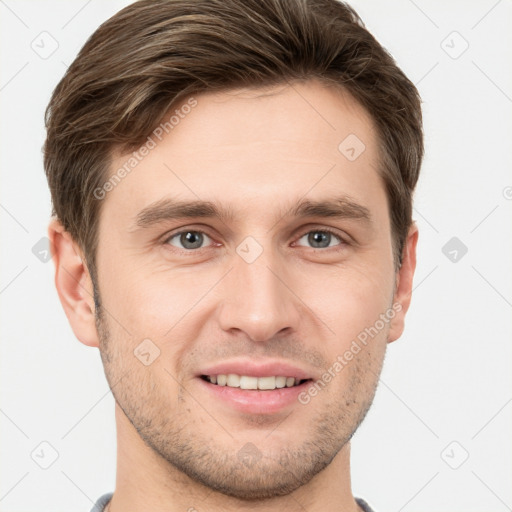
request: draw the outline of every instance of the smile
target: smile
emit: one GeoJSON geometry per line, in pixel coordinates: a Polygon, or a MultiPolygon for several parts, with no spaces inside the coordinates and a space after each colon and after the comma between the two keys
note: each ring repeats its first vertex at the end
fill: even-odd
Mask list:
{"type": "Polygon", "coordinates": [[[219,374],[217,375],[203,375],[202,378],[207,381],[218,386],[224,386],[234,388],[239,388],[243,390],[271,390],[294,387],[299,385],[310,379],[299,379],[294,377],[278,376],[265,376],[261,377],[232,374],[219,374]]]}

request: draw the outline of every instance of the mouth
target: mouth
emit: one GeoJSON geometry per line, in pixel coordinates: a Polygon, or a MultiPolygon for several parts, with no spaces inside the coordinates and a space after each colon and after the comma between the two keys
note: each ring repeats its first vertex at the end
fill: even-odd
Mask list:
{"type": "Polygon", "coordinates": [[[206,395],[211,401],[212,406],[215,404],[228,413],[236,412],[253,415],[279,415],[299,405],[298,397],[300,393],[306,389],[314,379],[315,374],[284,361],[257,360],[253,358],[249,359],[225,361],[202,369],[197,375],[197,380],[206,395]]]}
{"type": "Polygon", "coordinates": [[[201,375],[201,379],[217,386],[234,388],[238,388],[242,390],[272,391],[277,389],[297,387],[311,380],[312,379],[300,379],[295,377],[279,376],[259,376],[240,375],[231,373],[229,374],[207,375],[201,375]]]}

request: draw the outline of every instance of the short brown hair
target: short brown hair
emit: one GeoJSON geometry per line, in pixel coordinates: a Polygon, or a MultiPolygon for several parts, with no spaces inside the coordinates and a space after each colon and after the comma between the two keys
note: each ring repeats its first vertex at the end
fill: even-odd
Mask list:
{"type": "Polygon", "coordinates": [[[133,150],[143,143],[174,104],[193,94],[237,88],[281,85],[293,80],[319,79],[325,83],[335,84],[351,94],[368,112],[376,125],[380,139],[381,173],[387,191],[396,263],[400,264],[403,245],[412,221],[412,196],[418,177],[423,155],[423,135],[420,97],[415,87],[397,66],[394,60],[367,30],[354,10],[338,0],[142,0],[130,5],[102,24],[86,43],[54,91],[46,112],[47,137],[44,148],[44,163],[53,201],[53,212],[84,252],[90,271],[94,275],[101,201],[93,193],[108,177],[113,150],[133,150]]]}

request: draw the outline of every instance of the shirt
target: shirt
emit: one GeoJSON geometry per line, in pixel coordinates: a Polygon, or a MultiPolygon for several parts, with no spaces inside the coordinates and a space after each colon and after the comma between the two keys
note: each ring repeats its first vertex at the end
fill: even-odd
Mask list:
{"type": "MultiPolygon", "coordinates": [[[[94,506],[90,512],[104,512],[104,509],[113,496],[113,493],[108,493],[103,495],[99,498],[94,506]]],[[[365,512],[374,512],[372,508],[361,498],[355,498],[356,501],[360,508],[365,512]]]]}

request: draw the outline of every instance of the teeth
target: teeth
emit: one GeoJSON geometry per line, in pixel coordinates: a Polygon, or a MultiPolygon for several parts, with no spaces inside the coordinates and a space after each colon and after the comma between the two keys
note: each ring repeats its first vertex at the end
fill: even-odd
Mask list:
{"type": "Polygon", "coordinates": [[[277,376],[258,377],[250,376],[241,376],[234,374],[222,374],[218,375],[211,375],[206,378],[212,383],[221,386],[225,386],[249,390],[272,390],[287,387],[292,387],[299,384],[300,380],[293,377],[277,376]]]}
{"type": "Polygon", "coordinates": [[[256,377],[242,376],[240,378],[240,388],[243,389],[258,389],[259,381],[260,380],[256,377]]]}
{"type": "Polygon", "coordinates": [[[286,385],[286,377],[276,377],[275,380],[275,384],[276,388],[284,388],[286,385]]]}
{"type": "Polygon", "coordinates": [[[261,377],[257,379],[258,381],[258,389],[263,390],[271,390],[276,388],[275,384],[276,378],[272,376],[270,377],[261,377]]]}
{"type": "Polygon", "coordinates": [[[227,386],[232,387],[240,387],[240,376],[239,376],[235,374],[228,374],[227,377],[227,386]]]}

